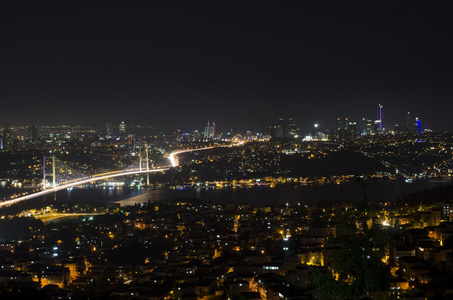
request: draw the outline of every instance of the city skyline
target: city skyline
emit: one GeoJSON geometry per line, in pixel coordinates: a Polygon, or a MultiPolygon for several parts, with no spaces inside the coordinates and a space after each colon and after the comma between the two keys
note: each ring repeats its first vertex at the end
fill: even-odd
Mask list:
{"type": "Polygon", "coordinates": [[[395,123],[404,126],[404,116],[408,111],[422,120],[424,126],[437,131],[453,129],[449,116],[452,105],[453,88],[450,83],[453,78],[451,53],[453,42],[448,37],[448,29],[453,27],[449,14],[452,4],[445,2],[429,3],[418,1],[408,3],[394,1],[376,3],[350,2],[341,4],[248,2],[237,5],[229,3],[155,3],[151,6],[85,6],[66,3],[58,3],[23,6],[11,2],[0,11],[5,42],[0,52],[4,72],[0,77],[0,97],[2,101],[0,123],[31,125],[82,124],[102,126],[110,120],[124,121],[128,124],[149,124],[164,131],[179,129],[201,129],[206,120],[216,120],[222,129],[235,126],[242,128],[258,126],[262,128],[280,117],[293,117],[300,128],[309,128],[316,122],[320,128],[333,128],[338,117],[359,121],[363,118],[376,119],[376,105],[383,104],[384,128],[391,129],[395,123]]]}
{"type": "MultiPolygon", "coordinates": [[[[243,134],[250,135],[251,133],[276,137],[281,137],[302,138],[305,134],[312,135],[314,128],[316,132],[337,136],[339,128],[340,121],[344,130],[351,125],[358,129],[356,136],[362,135],[384,133],[410,133],[414,134],[413,127],[417,126],[417,134],[434,132],[417,116],[408,111],[404,115],[404,122],[401,122],[384,126],[384,107],[379,103],[377,107],[377,118],[372,118],[364,117],[358,120],[345,117],[338,117],[331,128],[317,122],[310,124],[306,127],[299,128],[299,120],[292,117],[285,117],[281,116],[267,122],[265,126],[251,125],[248,124],[244,127],[239,127],[235,124],[224,124],[220,127],[220,131],[215,130],[216,126],[215,121],[211,122],[207,120],[207,126],[203,127],[202,122],[191,128],[186,127],[180,128],[173,128],[165,130],[149,124],[127,124],[121,120],[110,120],[103,124],[92,125],[63,123],[64,124],[45,124],[41,125],[31,124],[15,124],[7,123],[3,126],[0,126],[0,132],[4,136],[10,134],[11,128],[22,129],[28,128],[29,134],[34,136],[35,141],[38,128],[63,127],[67,127],[70,132],[72,128],[88,128],[97,129],[97,133],[107,138],[126,136],[126,128],[146,128],[154,133],[191,133],[204,135],[204,139],[211,139],[216,137],[216,132],[220,134],[243,134]],[[277,127],[281,127],[282,132],[276,133],[277,127]],[[372,126],[374,129],[366,128],[368,123],[368,127],[372,126]],[[273,130],[269,127],[275,127],[273,130]],[[113,134],[116,130],[117,134],[113,134]]],[[[436,132],[441,132],[445,130],[440,130],[436,132]]]]}

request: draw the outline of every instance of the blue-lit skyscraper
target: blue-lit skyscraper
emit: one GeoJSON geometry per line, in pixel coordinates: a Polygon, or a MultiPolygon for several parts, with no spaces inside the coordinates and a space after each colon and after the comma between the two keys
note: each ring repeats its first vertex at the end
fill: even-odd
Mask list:
{"type": "Polygon", "coordinates": [[[421,134],[422,130],[422,127],[420,119],[417,117],[415,121],[416,121],[416,123],[418,134],[421,134]]]}

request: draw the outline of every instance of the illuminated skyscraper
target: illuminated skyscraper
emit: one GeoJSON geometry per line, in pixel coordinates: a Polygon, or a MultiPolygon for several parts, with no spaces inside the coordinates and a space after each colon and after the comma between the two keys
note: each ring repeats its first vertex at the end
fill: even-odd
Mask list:
{"type": "Polygon", "coordinates": [[[379,123],[377,120],[373,122],[373,121],[364,117],[361,122],[361,135],[372,135],[377,133],[377,131],[379,131],[379,123]]]}
{"type": "Polygon", "coordinates": [[[382,112],[383,106],[380,104],[379,103],[377,110],[377,121],[379,121],[378,126],[379,124],[379,130],[381,131],[383,128],[383,117],[382,112]]]}
{"type": "Polygon", "coordinates": [[[409,112],[407,112],[406,117],[405,123],[406,127],[406,131],[407,133],[411,133],[412,123],[411,113],[409,112]]]}
{"type": "MultiPolygon", "coordinates": [[[[270,125],[266,126],[266,135],[273,138],[297,138],[298,136],[298,129],[295,121],[293,118],[289,118],[286,120],[283,118],[279,118],[278,121],[277,125],[270,125]]],[[[258,132],[256,131],[253,133],[255,134],[258,132]]]]}
{"type": "Polygon", "coordinates": [[[361,135],[366,135],[367,133],[367,121],[365,117],[363,117],[361,121],[361,135]]]}
{"type": "Polygon", "coordinates": [[[214,139],[215,137],[215,121],[211,126],[208,120],[207,126],[205,127],[204,134],[204,139],[208,140],[209,139],[214,139]]]}
{"type": "Polygon", "coordinates": [[[211,127],[211,131],[210,135],[213,140],[216,136],[215,130],[216,128],[215,122],[213,122],[213,125],[211,127]]]}
{"type": "Polygon", "coordinates": [[[348,125],[348,129],[347,134],[349,138],[354,139],[357,137],[358,131],[357,126],[357,122],[352,122],[351,120],[348,125]]]}
{"type": "Polygon", "coordinates": [[[122,137],[126,136],[126,125],[124,121],[120,123],[119,126],[119,135],[122,137]]]}
{"type": "Polygon", "coordinates": [[[340,135],[340,131],[343,129],[343,125],[341,124],[343,124],[340,118],[337,118],[336,122],[335,131],[335,135],[338,137],[340,135]]]}
{"type": "Polygon", "coordinates": [[[356,127],[356,123],[354,122],[349,122],[349,119],[347,118],[346,117],[343,121],[339,118],[337,118],[335,130],[335,134],[337,141],[344,141],[347,136],[350,135],[350,130],[349,132],[350,125],[354,125],[355,126],[354,131],[355,133],[357,129],[356,127]]]}
{"type": "Polygon", "coordinates": [[[208,120],[207,125],[204,130],[204,139],[208,139],[209,138],[210,128],[210,124],[208,120]]]}
{"type": "Polygon", "coordinates": [[[284,119],[285,118],[279,118],[277,130],[277,137],[279,138],[283,138],[287,136],[287,125],[284,119]]]}
{"type": "Polygon", "coordinates": [[[38,131],[38,127],[35,125],[31,126],[30,125],[28,129],[29,131],[29,141],[30,143],[34,144],[38,141],[39,135],[38,137],[39,132],[38,131]]]}
{"type": "Polygon", "coordinates": [[[110,139],[113,138],[114,134],[113,136],[113,123],[114,122],[110,121],[106,123],[106,133],[105,137],[106,139],[110,139]]]}
{"type": "Polygon", "coordinates": [[[394,128],[394,132],[397,133],[401,133],[401,129],[399,125],[397,124],[395,124],[394,128]]]}
{"type": "Polygon", "coordinates": [[[274,138],[276,137],[277,127],[276,125],[270,125],[266,126],[266,135],[269,137],[274,138]]]}
{"type": "Polygon", "coordinates": [[[8,147],[12,145],[12,135],[11,131],[10,124],[7,123],[5,126],[3,137],[4,137],[4,146],[8,147]]]}
{"type": "Polygon", "coordinates": [[[412,117],[410,112],[407,112],[406,117],[406,132],[410,134],[422,133],[421,132],[421,123],[420,123],[418,118],[416,118],[412,117]]]}
{"type": "Polygon", "coordinates": [[[288,131],[289,137],[291,137],[293,138],[297,136],[297,132],[298,130],[295,122],[293,118],[289,118],[288,121],[288,131]]]}
{"type": "Polygon", "coordinates": [[[418,134],[421,134],[422,130],[421,120],[417,117],[415,118],[416,130],[418,134]]]}

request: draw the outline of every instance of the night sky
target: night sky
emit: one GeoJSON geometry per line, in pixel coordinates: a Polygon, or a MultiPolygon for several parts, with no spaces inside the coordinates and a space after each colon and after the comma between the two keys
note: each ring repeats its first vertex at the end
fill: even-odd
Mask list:
{"type": "Polygon", "coordinates": [[[453,1],[393,1],[151,1],[144,2],[124,1],[120,4],[60,1],[0,4],[0,126],[9,123],[16,125],[76,124],[101,125],[110,120],[136,124],[150,124],[161,130],[179,129],[186,131],[203,128],[206,122],[214,120],[221,130],[235,125],[243,129],[275,123],[279,117],[294,117],[303,132],[310,131],[315,121],[322,128],[332,128],[337,116],[359,121],[363,117],[375,119],[377,104],[384,105],[384,127],[391,129],[396,122],[404,126],[404,117],[406,110],[421,118],[424,125],[434,130],[453,130],[451,118],[453,107],[453,1]]]}

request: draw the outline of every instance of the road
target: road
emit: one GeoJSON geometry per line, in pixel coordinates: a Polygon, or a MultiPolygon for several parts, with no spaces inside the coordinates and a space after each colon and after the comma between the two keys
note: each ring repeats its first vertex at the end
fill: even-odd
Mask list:
{"type": "Polygon", "coordinates": [[[205,150],[222,147],[229,147],[240,146],[244,144],[244,142],[235,143],[235,144],[220,146],[215,146],[200,148],[191,149],[176,151],[172,152],[168,157],[172,165],[172,167],[174,167],[178,166],[178,163],[176,159],[176,155],[189,152],[205,150]]]}
{"type": "MultiPolygon", "coordinates": [[[[45,190],[24,196],[2,202],[0,202],[0,208],[14,204],[22,201],[29,200],[35,198],[72,187],[79,185],[86,184],[92,182],[109,178],[131,175],[140,174],[160,172],[168,170],[170,168],[161,168],[159,169],[144,170],[140,171],[134,170],[135,171],[114,172],[95,175],[95,177],[93,177],[66,184],[45,190]]],[[[216,148],[213,146],[209,147],[191,149],[176,151],[172,152],[169,157],[172,167],[178,166],[178,163],[176,159],[176,155],[183,153],[195,151],[199,151],[211,149],[216,148]]],[[[220,146],[223,147],[228,147],[242,145],[243,142],[235,144],[226,146],[220,146]]]]}
{"type": "Polygon", "coordinates": [[[35,217],[33,218],[39,219],[45,223],[54,220],[62,218],[78,217],[83,216],[93,216],[100,215],[100,213],[46,213],[42,214],[32,214],[31,216],[35,217]]]}
{"type": "Polygon", "coordinates": [[[52,193],[58,191],[62,190],[79,185],[89,183],[95,181],[116,177],[146,173],[150,172],[150,173],[166,171],[169,168],[163,168],[159,169],[154,169],[150,170],[120,172],[112,174],[105,175],[92,177],[87,179],[80,180],[75,182],[58,186],[54,189],[52,188],[31,194],[2,202],[0,203],[0,207],[8,206],[22,201],[28,200],[52,193]]]}

